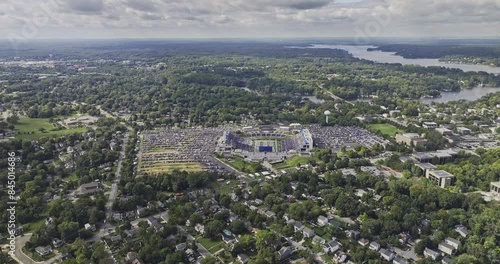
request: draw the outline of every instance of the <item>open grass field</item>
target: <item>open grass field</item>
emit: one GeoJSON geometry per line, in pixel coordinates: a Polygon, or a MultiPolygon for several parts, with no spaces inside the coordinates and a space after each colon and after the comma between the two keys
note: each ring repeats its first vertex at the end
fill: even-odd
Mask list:
{"type": "Polygon", "coordinates": [[[259,169],[259,164],[254,162],[248,162],[243,159],[243,158],[234,156],[236,157],[231,157],[231,161],[224,161],[227,163],[231,166],[237,170],[242,172],[253,173],[257,172],[258,167],[259,169]]]}
{"type": "Polygon", "coordinates": [[[26,223],[22,225],[23,227],[24,233],[28,233],[33,232],[38,229],[45,226],[45,218],[41,218],[41,219],[35,222],[26,223]]]}
{"type": "Polygon", "coordinates": [[[235,185],[236,187],[237,181],[235,180],[229,180],[229,184],[227,184],[227,181],[219,182],[213,182],[211,185],[212,189],[216,191],[220,194],[228,194],[232,192],[233,192],[235,185]]]}
{"type": "Polygon", "coordinates": [[[313,157],[295,156],[295,157],[288,159],[282,163],[276,164],[274,167],[277,169],[284,169],[296,167],[300,164],[300,165],[304,165],[311,161],[315,159],[313,157]]]}
{"type": "Polygon", "coordinates": [[[391,136],[394,136],[396,133],[401,132],[403,132],[396,127],[392,125],[388,124],[370,124],[369,127],[375,130],[379,130],[380,131],[384,134],[391,136]]]}
{"type": "Polygon", "coordinates": [[[203,169],[202,165],[198,163],[159,163],[149,166],[148,168],[142,169],[142,172],[149,173],[166,173],[171,172],[175,170],[190,172],[195,172],[202,171],[203,169]]]}
{"type": "Polygon", "coordinates": [[[16,134],[16,139],[29,139],[27,140],[35,139],[43,137],[54,137],[70,135],[76,133],[80,133],[87,132],[87,128],[80,128],[64,129],[55,131],[51,131],[59,127],[54,123],[50,123],[48,119],[40,118],[36,118],[20,117],[18,122],[15,126],[16,134]],[[41,131],[42,128],[45,131],[41,131]]]}
{"type": "Polygon", "coordinates": [[[220,241],[217,241],[206,238],[199,236],[200,237],[196,237],[196,240],[205,247],[208,251],[212,253],[212,254],[223,248],[224,246],[223,242],[219,240],[220,241]]]}

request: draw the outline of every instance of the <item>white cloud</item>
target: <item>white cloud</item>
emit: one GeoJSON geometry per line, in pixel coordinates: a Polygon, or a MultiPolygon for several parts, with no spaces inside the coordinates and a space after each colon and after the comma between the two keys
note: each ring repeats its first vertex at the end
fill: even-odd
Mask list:
{"type": "MultiPolygon", "coordinates": [[[[50,21],[40,29],[40,39],[47,36],[70,37],[76,35],[83,37],[139,37],[147,35],[159,37],[215,37],[322,36],[355,36],[357,28],[364,28],[371,25],[375,22],[381,24],[380,36],[408,36],[419,35],[440,36],[496,36],[500,27],[500,0],[423,0],[419,1],[401,0],[319,0],[164,0],[46,0],[51,4],[48,13],[50,21]]],[[[0,34],[5,35],[13,30],[17,30],[34,19],[34,11],[42,10],[43,1],[30,0],[20,1],[9,0],[0,4],[0,34]]]]}

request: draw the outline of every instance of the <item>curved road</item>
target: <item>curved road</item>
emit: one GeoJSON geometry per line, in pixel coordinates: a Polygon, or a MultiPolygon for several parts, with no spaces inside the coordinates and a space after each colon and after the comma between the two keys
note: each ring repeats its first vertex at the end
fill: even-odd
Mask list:
{"type": "Polygon", "coordinates": [[[56,252],[54,257],[46,261],[37,262],[33,260],[29,257],[23,252],[22,253],[22,249],[25,245],[30,239],[32,235],[33,234],[29,233],[22,236],[20,236],[16,237],[15,241],[16,243],[16,247],[15,252],[13,256],[11,256],[13,259],[19,263],[24,264],[50,264],[55,262],[61,258],[63,256],[58,252],[56,252]]]}

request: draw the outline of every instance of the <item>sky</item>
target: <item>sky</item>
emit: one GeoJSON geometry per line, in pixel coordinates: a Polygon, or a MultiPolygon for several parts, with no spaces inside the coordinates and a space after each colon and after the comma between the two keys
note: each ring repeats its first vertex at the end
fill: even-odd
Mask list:
{"type": "Polygon", "coordinates": [[[0,5],[0,38],[25,40],[34,39],[165,38],[267,38],[354,37],[360,39],[383,37],[500,37],[500,0],[253,0],[1,0],[0,5]]]}

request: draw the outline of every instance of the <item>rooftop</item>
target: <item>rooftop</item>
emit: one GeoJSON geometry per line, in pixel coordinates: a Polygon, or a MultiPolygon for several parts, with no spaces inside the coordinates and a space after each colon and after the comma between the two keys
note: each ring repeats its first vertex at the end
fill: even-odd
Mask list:
{"type": "Polygon", "coordinates": [[[429,172],[433,175],[437,177],[443,178],[454,177],[454,175],[446,171],[442,170],[432,170],[434,171],[429,172]]]}
{"type": "Polygon", "coordinates": [[[430,163],[417,163],[414,165],[424,170],[432,169],[436,169],[437,167],[430,163]]]}

